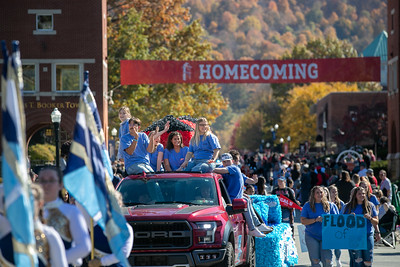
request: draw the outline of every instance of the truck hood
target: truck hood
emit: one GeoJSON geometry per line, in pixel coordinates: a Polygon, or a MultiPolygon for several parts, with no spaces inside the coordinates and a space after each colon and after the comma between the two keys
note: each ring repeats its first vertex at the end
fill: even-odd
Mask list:
{"type": "Polygon", "coordinates": [[[217,216],[225,213],[224,208],[219,206],[190,205],[184,204],[166,204],[162,205],[158,204],[156,205],[140,205],[136,206],[128,207],[125,213],[127,220],[159,220],[166,219],[170,220],[181,219],[189,219],[192,217],[200,218],[204,216],[204,217],[217,216]]]}

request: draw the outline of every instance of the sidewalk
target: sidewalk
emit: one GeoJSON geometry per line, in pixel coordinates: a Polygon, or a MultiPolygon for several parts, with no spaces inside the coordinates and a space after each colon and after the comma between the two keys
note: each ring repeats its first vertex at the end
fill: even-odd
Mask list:
{"type": "MultiPolygon", "coordinates": [[[[373,266],[384,267],[396,267],[400,266],[400,245],[398,242],[395,249],[381,245],[375,246],[374,251],[374,255],[373,266]]],[[[308,256],[308,252],[301,252],[298,234],[297,227],[300,223],[300,213],[296,211],[295,224],[295,236],[296,240],[295,241],[298,254],[299,258],[297,266],[311,266],[310,261],[308,256]]],[[[349,266],[349,254],[347,250],[342,250],[341,258],[342,266],[345,267],[349,266]]],[[[335,258],[334,260],[334,266],[336,266],[335,258]]]]}

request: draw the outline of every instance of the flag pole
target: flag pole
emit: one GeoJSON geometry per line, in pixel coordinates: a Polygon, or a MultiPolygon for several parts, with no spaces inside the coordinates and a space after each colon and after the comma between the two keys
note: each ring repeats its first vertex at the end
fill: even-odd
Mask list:
{"type": "Polygon", "coordinates": [[[91,242],[92,246],[91,253],[91,260],[95,259],[94,258],[94,249],[95,251],[94,244],[94,227],[93,218],[90,218],[90,222],[91,242]]]}

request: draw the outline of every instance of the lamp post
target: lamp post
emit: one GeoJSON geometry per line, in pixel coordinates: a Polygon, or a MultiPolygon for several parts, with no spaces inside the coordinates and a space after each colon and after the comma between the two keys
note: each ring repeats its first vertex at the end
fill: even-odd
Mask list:
{"type": "Polygon", "coordinates": [[[284,152],[283,151],[283,147],[284,139],[282,137],[279,139],[280,143],[280,153],[284,152]]]}
{"type": "Polygon", "coordinates": [[[59,131],[61,119],[61,112],[57,109],[59,108],[54,108],[54,109],[51,114],[51,120],[53,124],[55,132],[55,138],[56,156],[56,167],[59,168],[59,159],[60,155],[59,146],[59,131]]]}
{"type": "Polygon", "coordinates": [[[326,135],[327,129],[327,122],[325,121],[323,122],[324,138],[324,154],[326,157],[327,145],[326,135]]]}
{"type": "Polygon", "coordinates": [[[271,126],[272,141],[272,145],[271,149],[273,152],[274,148],[274,142],[276,138],[276,133],[279,127],[278,123],[277,125],[276,123],[272,128],[271,126]]]}
{"type": "Polygon", "coordinates": [[[291,137],[289,136],[287,137],[288,145],[288,151],[290,154],[290,147],[291,137]]]}
{"type": "Polygon", "coordinates": [[[116,139],[115,141],[118,131],[116,128],[114,128],[111,130],[112,142],[113,149],[110,149],[110,153],[111,153],[110,157],[113,162],[115,159],[116,149],[117,151],[116,144],[116,139]]]}
{"type": "Polygon", "coordinates": [[[111,131],[111,134],[113,138],[114,141],[116,137],[116,136],[118,132],[119,131],[115,128],[114,127],[111,131]]]}

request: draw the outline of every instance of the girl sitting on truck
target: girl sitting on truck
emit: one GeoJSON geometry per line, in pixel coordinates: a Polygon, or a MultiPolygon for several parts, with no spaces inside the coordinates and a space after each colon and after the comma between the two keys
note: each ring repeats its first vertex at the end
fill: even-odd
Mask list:
{"type": "Polygon", "coordinates": [[[221,148],[218,137],[212,133],[206,118],[202,117],[196,121],[195,133],[190,141],[189,150],[186,155],[185,160],[177,171],[183,170],[188,171],[199,172],[212,172],[216,165],[215,162],[218,157],[219,151],[221,148]]]}

